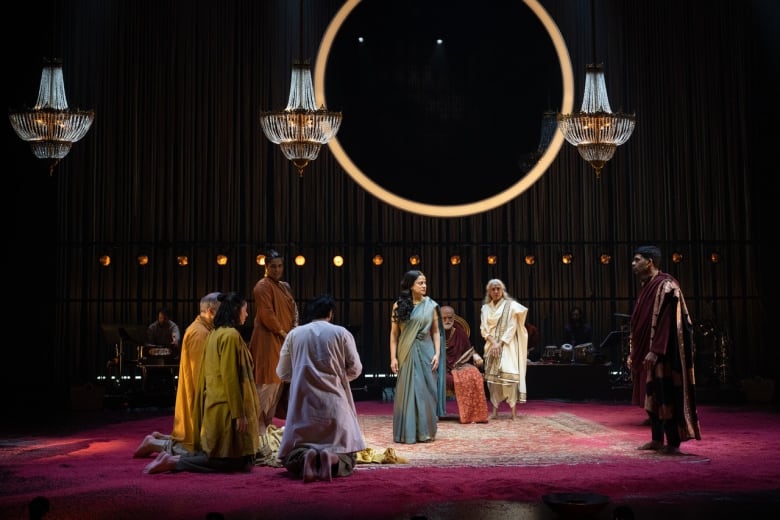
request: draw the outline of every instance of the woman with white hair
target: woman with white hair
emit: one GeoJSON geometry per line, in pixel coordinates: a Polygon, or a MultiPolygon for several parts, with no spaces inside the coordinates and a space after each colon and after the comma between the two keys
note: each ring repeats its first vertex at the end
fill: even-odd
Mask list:
{"type": "Polygon", "coordinates": [[[516,403],[525,403],[527,398],[526,379],[528,335],[525,325],[528,308],[518,302],[507,293],[505,284],[500,279],[491,279],[486,285],[486,293],[481,310],[480,331],[486,342],[484,351],[485,365],[485,377],[493,407],[492,418],[497,418],[500,403],[506,401],[510,408],[512,420],[516,418],[516,403]]]}

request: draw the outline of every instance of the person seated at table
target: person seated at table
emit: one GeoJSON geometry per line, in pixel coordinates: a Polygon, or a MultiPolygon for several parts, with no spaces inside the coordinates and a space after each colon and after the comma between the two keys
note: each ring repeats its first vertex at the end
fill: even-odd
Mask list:
{"type": "Polygon", "coordinates": [[[442,321],[445,331],[446,363],[446,381],[447,393],[455,395],[458,406],[461,423],[482,422],[488,422],[488,410],[483,377],[478,367],[482,366],[484,362],[481,356],[474,350],[466,329],[467,325],[464,320],[456,315],[453,306],[441,306],[442,321]]]}
{"type": "Polygon", "coordinates": [[[591,324],[586,321],[585,314],[581,307],[576,306],[571,309],[568,322],[564,325],[563,336],[563,344],[567,344],[575,346],[592,342],[593,332],[591,324]]]}
{"type": "Polygon", "coordinates": [[[180,344],[181,338],[181,334],[179,326],[170,319],[170,311],[166,308],[159,308],[157,315],[157,319],[148,326],[147,331],[147,344],[157,346],[169,346],[177,350],[180,344]]]}

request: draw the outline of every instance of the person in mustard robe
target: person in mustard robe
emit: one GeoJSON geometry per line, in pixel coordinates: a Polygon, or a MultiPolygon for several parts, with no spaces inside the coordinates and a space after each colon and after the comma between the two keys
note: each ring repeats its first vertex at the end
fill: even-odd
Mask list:
{"type": "Polygon", "coordinates": [[[192,454],[172,455],[164,451],[159,454],[156,459],[144,468],[144,473],[152,474],[170,471],[187,471],[200,473],[251,471],[259,445],[259,436],[257,412],[258,405],[252,356],[238,329],[245,321],[248,315],[246,299],[234,291],[220,296],[220,305],[214,320],[214,329],[208,336],[199,373],[193,410],[194,450],[192,454]]]}
{"type": "Polygon", "coordinates": [[[172,454],[181,454],[193,452],[193,437],[192,410],[194,403],[194,398],[204,349],[209,334],[213,329],[213,322],[219,303],[220,292],[212,292],[202,297],[199,304],[199,314],[187,328],[183,336],[174,413],[173,428],[169,436],[156,431],[146,436],[133,455],[136,458],[144,457],[164,450],[172,454]]]}

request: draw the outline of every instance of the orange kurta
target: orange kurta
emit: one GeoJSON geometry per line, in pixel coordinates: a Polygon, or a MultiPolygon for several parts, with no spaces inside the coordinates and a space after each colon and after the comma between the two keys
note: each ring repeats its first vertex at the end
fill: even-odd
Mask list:
{"type": "Polygon", "coordinates": [[[255,372],[255,381],[256,385],[269,384],[282,384],[281,379],[277,376],[276,371],[282,344],[284,339],[280,332],[287,332],[297,325],[298,319],[297,307],[288,283],[283,281],[278,282],[268,277],[264,277],[257,282],[254,288],[253,293],[256,309],[253,332],[250,341],[250,349],[254,360],[255,372]]]}

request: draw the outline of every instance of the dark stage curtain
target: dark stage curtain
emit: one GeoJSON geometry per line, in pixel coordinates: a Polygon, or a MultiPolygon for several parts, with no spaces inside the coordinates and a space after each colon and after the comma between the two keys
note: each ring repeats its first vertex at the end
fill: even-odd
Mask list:
{"type": "MultiPolygon", "coordinates": [[[[6,221],[15,265],[6,263],[11,281],[10,316],[23,315],[32,337],[9,355],[14,368],[7,382],[32,399],[31,407],[67,400],[67,387],[97,381],[116,347],[103,333],[103,324],[148,325],[160,305],[169,305],[182,330],[196,316],[199,297],[214,290],[250,292],[263,271],[254,258],[270,246],[285,254],[286,276],[300,305],[326,290],[340,302],[336,320],[355,331],[367,374],[388,374],[390,310],[411,255],[419,253],[433,299],[452,306],[472,324],[472,339],[481,351],[478,317],[487,279],[501,277],[511,294],[530,308],[528,321],[538,327],[541,345],[559,345],[568,310],[577,304],[584,309],[599,342],[621,325],[615,314],[630,313],[637,286],[630,264],[634,246],[656,242],[666,255],[662,268],[679,278],[695,320],[711,324],[730,338],[729,377],[777,376],[778,354],[769,331],[769,288],[777,278],[764,258],[769,229],[759,230],[773,205],[760,202],[775,171],[777,132],[759,133],[767,110],[777,115],[777,83],[768,69],[778,69],[777,10],[770,1],[596,1],[596,56],[604,65],[612,109],[637,113],[635,134],[616,153],[599,178],[566,142],[547,172],[523,194],[492,210],[464,217],[432,217],[406,212],[367,193],[340,165],[327,146],[301,176],[261,132],[259,112],[285,108],[290,85],[290,65],[302,55],[313,62],[321,38],[342,1],[305,1],[303,53],[299,48],[298,1],[156,1],[51,0],[24,4],[27,16],[55,29],[36,40],[21,23],[11,28],[5,50],[9,107],[34,104],[42,57],[62,56],[68,104],[97,111],[93,127],[49,177],[47,163],[36,159],[8,125],[6,132],[6,221]],[[330,263],[336,253],[347,259],[340,269],[330,263]],[[217,253],[230,257],[226,267],[215,264],[217,253]],[[108,268],[97,263],[103,253],[113,258],[108,268]],[[376,252],[385,256],[381,267],[370,262],[376,252]],[[298,253],[308,258],[301,268],[292,263],[298,253]],[[671,263],[672,251],[683,253],[683,263],[671,263]],[[573,264],[560,263],[564,252],[573,253],[573,264]],[[176,264],[180,254],[190,257],[187,268],[176,264]],[[137,265],[139,254],[149,255],[149,265],[137,265]],[[534,266],[523,263],[527,253],[537,256],[534,266]],[[452,254],[462,255],[459,266],[448,262],[452,254]],[[598,262],[601,254],[612,255],[608,266],[598,262]],[[491,253],[499,259],[494,266],[485,261],[491,253]]],[[[561,30],[573,65],[575,108],[581,104],[585,65],[593,61],[590,2],[541,1],[561,30]]],[[[489,182],[491,171],[448,171],[434,189],[489,182]]],[[[710,337],[702,337],[700,378],[711,380],[716,347],[710,337]]],[[[406,150],[387,143],[387,155],[407,154],[412,162],[426,149],[406,150]]],[[[496,150],[476,147],[451,151],[487,157],[496,150]]],[[[533,70],[522,70],[522,81],[534,82],[533,70]]],[[[377,103],[388,95],[377,84],[377,103]]]]}

